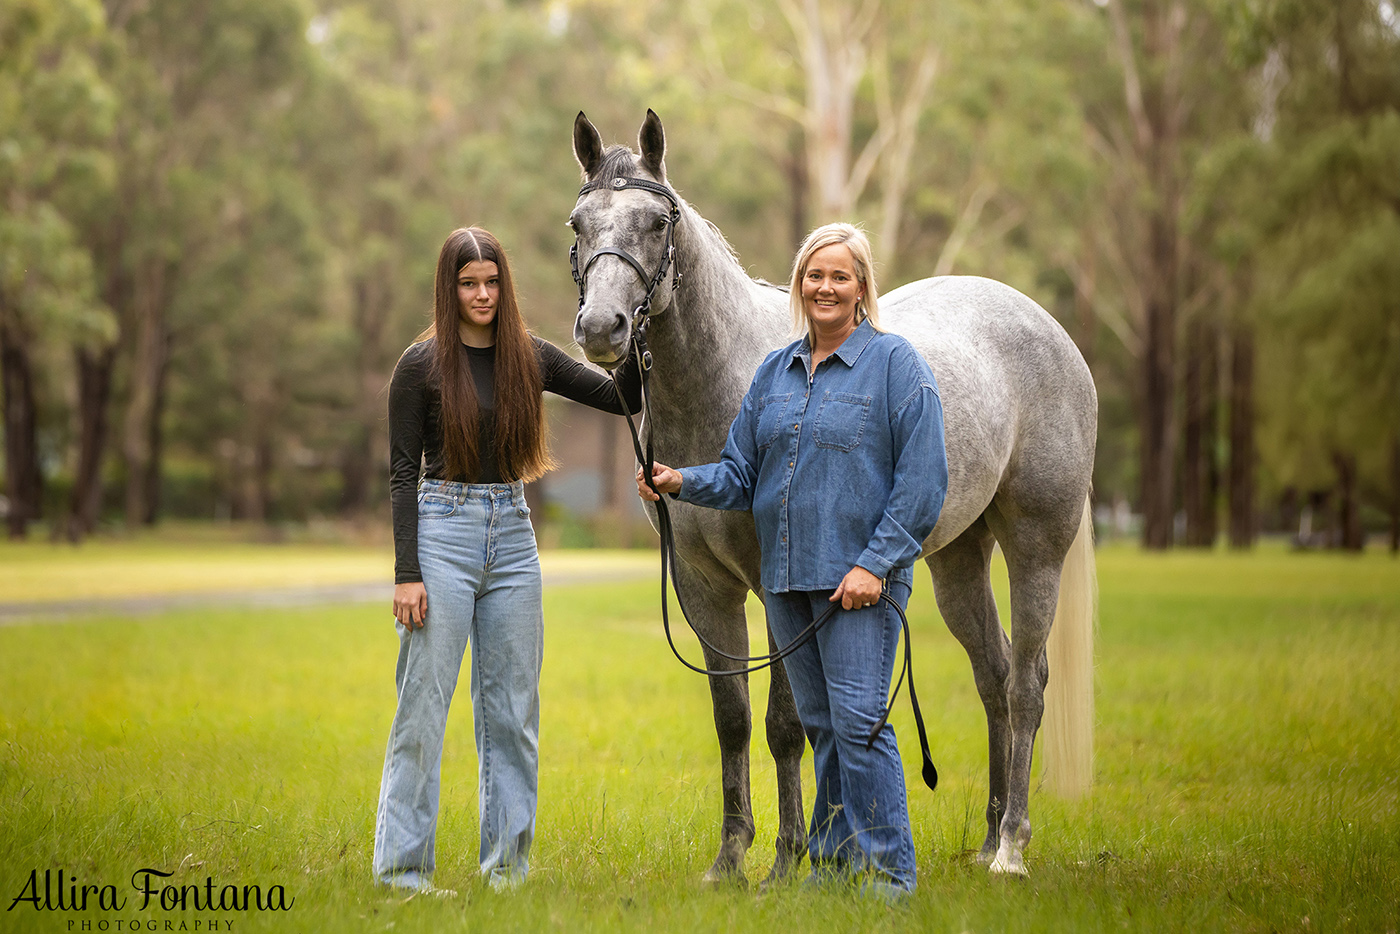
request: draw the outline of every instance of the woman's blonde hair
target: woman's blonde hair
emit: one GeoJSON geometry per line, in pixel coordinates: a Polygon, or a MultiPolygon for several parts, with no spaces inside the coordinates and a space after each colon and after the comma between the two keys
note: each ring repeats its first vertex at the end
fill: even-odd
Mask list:
{"type": "Polygon", "coordinates": [[[802,281],[813,254],[824,247],[836,244],[844,244],[851,254],[857,279],[864,288],[863,295],[856,301],[856,324],[868,319],[874,329],[884,331],[879,322],[878,299],[871,246],[864,232],[850,223],[830,223],[817,228],[806,237],[795,258],[789,283],[790,305],[793,318],[793,337],[799,337],[806,334],[810,342],[816,343],[805,308],[801,289],[802,281]]]}

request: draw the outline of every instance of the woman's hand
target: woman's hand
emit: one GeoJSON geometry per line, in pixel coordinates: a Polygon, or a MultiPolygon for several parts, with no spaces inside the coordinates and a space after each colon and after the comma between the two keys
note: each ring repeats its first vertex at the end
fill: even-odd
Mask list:
{"type": "Polygon", "coordinates": [[[396,620],[410,630],[421,629],[426,622],[427,602],[425,585],[421,582],[397,583],[394,590],[393,607],[396,620]]]}
{"type": "MultiPolygon", "coordinates": [[[[652,478],[657,490],[661,493],[678,493],[682,485],[682,473],[661,463],[654,463],[652,478]]],[[[639,467],[636,476],[639,495],[645,501],[657,501],[660,497],[646,484],[644,474],[644,467],[639,467]]]]}
{"type": "Polygon", "coordinates": [[[864,568],[856,565],[847,573],[829,601],[833,602],[840,601],[843,608],[847,610],[864,608],[878,602],[883,589],[883,581],[864,568]]]}

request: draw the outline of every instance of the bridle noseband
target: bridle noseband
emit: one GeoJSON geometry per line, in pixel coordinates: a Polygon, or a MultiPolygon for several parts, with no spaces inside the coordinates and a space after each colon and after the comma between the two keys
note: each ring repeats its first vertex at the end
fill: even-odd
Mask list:
{"type": "MultiPolygon", "coordinates": [[[[634,327],[647,317],[656,313],[651,307],[654,293],[675,261],[674,232],[680,217],[679,200],[669,187],[646,179],[634,177],[617,177],[608,182],[589,182],[580,189],[579,198],[598,190],[621,191],[631,189],[647,191],[665,198],[670,203],[670,212],[667,221],[666,242],[661,261],[654,275],[649,278],[641,263],[630,253],[618,247],[602,247],[595,251],[580,270],[577,239],[570,249],[570,258],[573,278],[579,289],[579,309],[584,305],[586,277],[593,263],[603,255],[614,255],[628,263],[637,273],[647,288],[642,302],[633,312],[634,327]]],[[[672,283],[673,292],[679,288],[682,276],[678,264],[672,283]]]]}

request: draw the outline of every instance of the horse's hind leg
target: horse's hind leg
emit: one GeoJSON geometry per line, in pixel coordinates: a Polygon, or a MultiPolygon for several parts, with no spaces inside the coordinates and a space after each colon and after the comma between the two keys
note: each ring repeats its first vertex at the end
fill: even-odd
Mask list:
{"type": "Polygon", "coordinates": [[[1044,709],[1044,693],[1049,674],[1045,646],[1054,619],[1064,558],[1077,528],[1066,507],[1063,516],[1031,517],[1023,514],[1008,522],[1001,507],[995,507],[987,516],[1003,547],[1009,571],[1011,618],[1011,668],[1008,690],[1012,736],[1011,740],[1009,790],[996,856],[990,865],[991,871],[1025,875],[1023,852],[1030,842],[1029,789],[1034,743],[1044,709]]]}
{"type": "MultiPolygon", "coordinates": [[[[799,865],[807,847],[801,780],[801,761],[805,747],[805,737],[784,667],[781,662],[771,666],[771,681],[765,725],[768,744],[775,761],[778,794],[779,830],[776,842],[776,858],[765,885],[783,880],[799,865]]],[[[769,653],[778,650],[770,630],[768,637],[769,653]]]]}
{"type": "Polygon", "coordinates": [[[1011,664],[1010,646],[999,620],[991,585],[989,571],[994,539],[984,520],[980,518],[951,543],[927,558],[934,582],[938,606],[948,627],[969,655],[979,696],[984,704],[988,725],[989,769],[989,795],[986,811],[987,833],[977,858],[980,863],[989,865],[997,854],[999,831],[1008,800],[1008,770],[1010,763],[1012,733],[1007,688],[1011,664]]]}

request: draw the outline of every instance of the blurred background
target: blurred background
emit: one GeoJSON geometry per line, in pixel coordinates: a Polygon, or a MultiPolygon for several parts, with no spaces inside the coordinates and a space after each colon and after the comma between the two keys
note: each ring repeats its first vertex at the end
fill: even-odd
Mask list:
{"type": "MultiPolygon", "coordinates": [[[[875,244],[882,291],[930,274],[978,274],[1004,280],[1033,297],[1061,321],[1092,366],[1101,399],[1095,496],[1100,535],[1140,540],[1147,548],[1249,546],[1266,534],[1309,547],[1400,547],[1400,16],[1391,0],[544,0],[0,0],[0,365],[3,369],[4,517],[10,538],[82,539],[189,521],[277,538],[319,528],[329,535],[388,542],[386,387],[399,354],[430,319],[433,267],[445,234],[469,223],[491,228],[511,253],[526,318],[538,333],[568,348],[576,297],[567,258],[579,172],[570,149],[572,119],[584,109],[609,142],[632,143],[648,106],[665,121],[669,179],[733,244],[752,275],[784,282],[795,245],[812,225],[839,218],[862,222],[875,244]]],[[[653,542],[631,489],[632,455],[624,424],[553,399],[549,412],[559,469],[533,488],[543,545],[633,545],[653,542]]]]}

